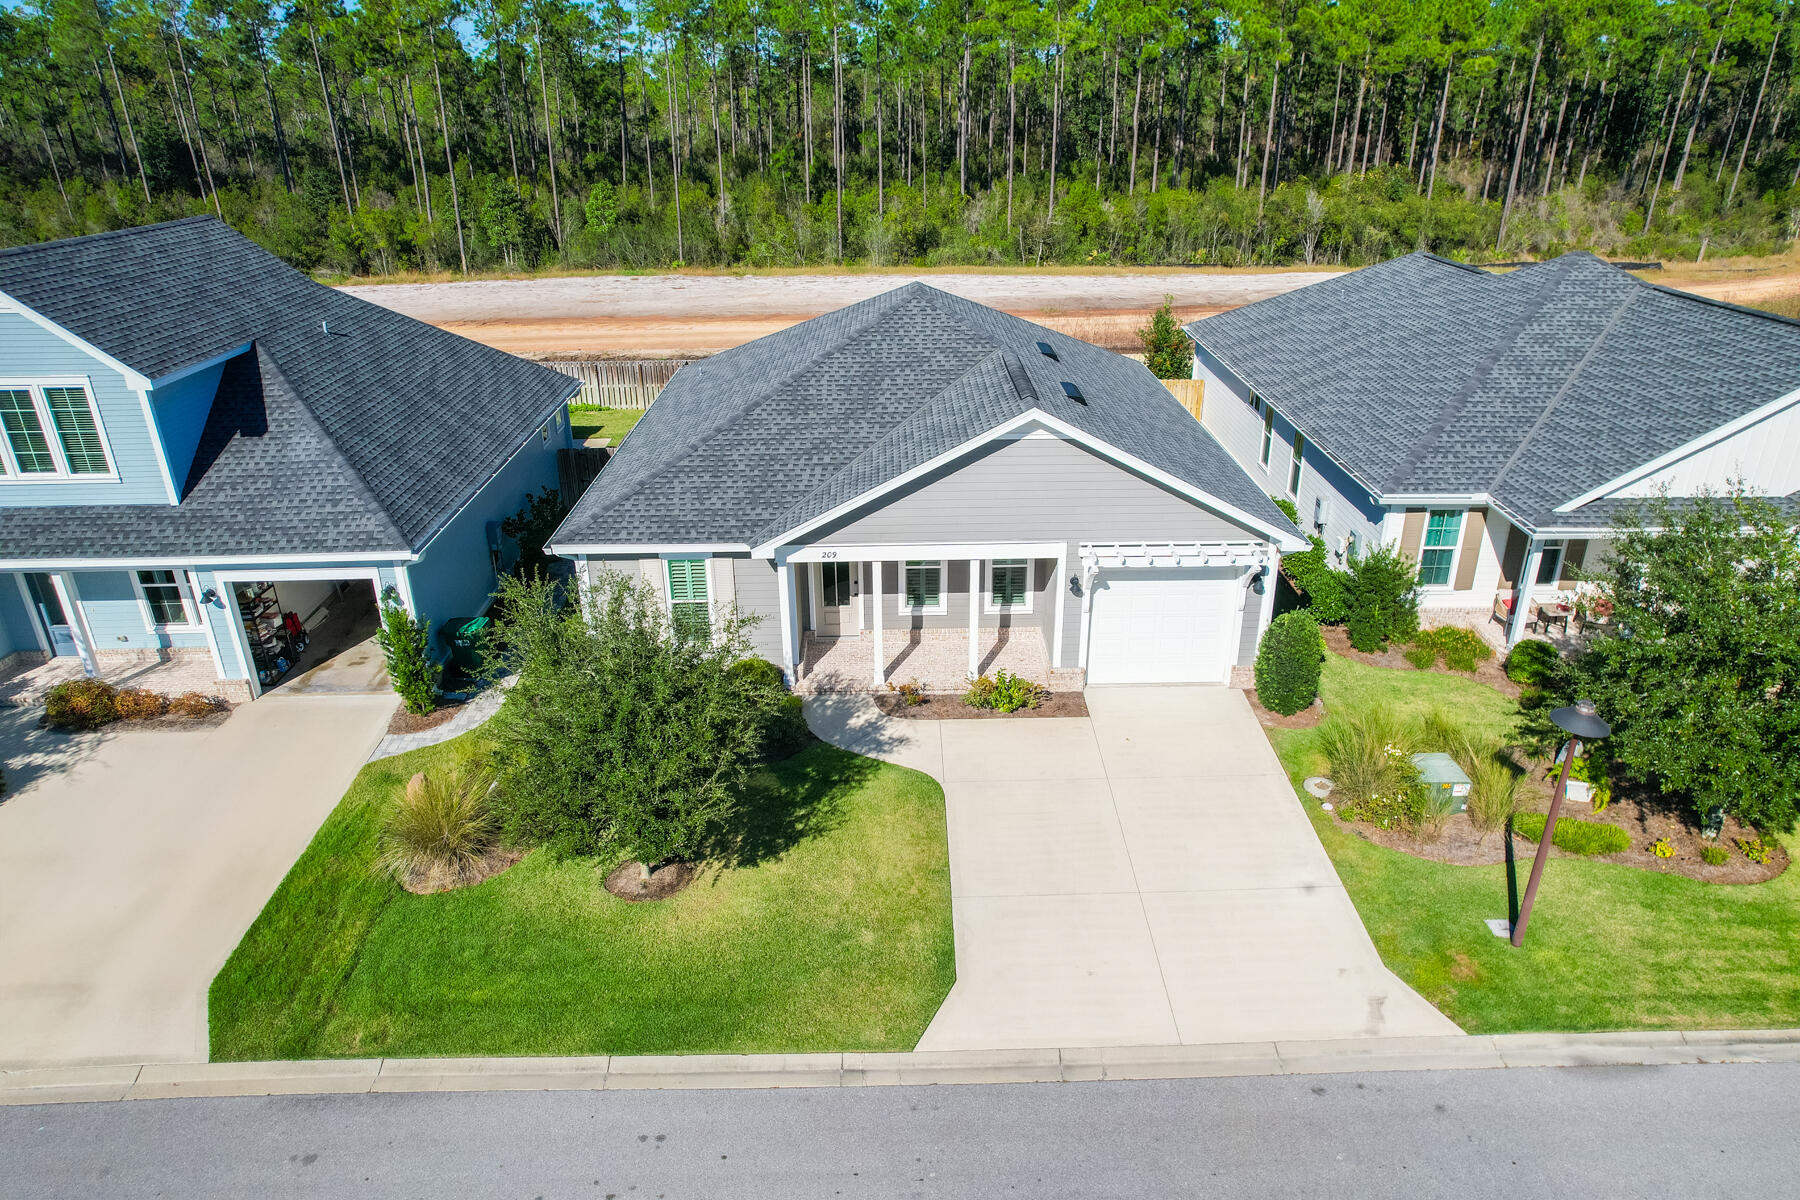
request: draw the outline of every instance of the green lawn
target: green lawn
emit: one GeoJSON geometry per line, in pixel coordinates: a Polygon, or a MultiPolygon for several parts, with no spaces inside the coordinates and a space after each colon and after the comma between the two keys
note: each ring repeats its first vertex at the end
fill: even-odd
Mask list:
{"type": "Polygon", "coordinates": [[[642,409],[600,407],[571,404],[568,409],[573,437],[578,443],[592,437],[603,436],[612,438],[612,445],[616,447],[647,411],[642,409]]]}
{"type": "Polygon", "coordinates": [[[363,770],[213,983],[210,996],[211,1049],[214,1060],[391,1055],[400,1056],[909,1050],[915,1045],[955,978],[943,793],[929,777],[818,744],[757,777],[735,856],[743,865],[710,872],[671,900],[633,905],[605,894],[593,862],[554,862],[542,851],[477,887],[429,897],[413,896],[371,872],[379,813],[415,771],[433,769],[468,751],[467,738],[371,764],[363,770]]]}
{"type": "MultiPolygon", "coordinates": [[[[1617,865],[1557,858],[1548,863],[1524,950],[1515,950],[1489,932],[1482,919],[1508,915],[1505,866],[1461,867],[1434,863],[1362,841],[1311,800],[1303,801],[1315,827],[1387,965],[1469,1032],[1794,1026],[1800,1023],[1800,870],[1758,886],[1713,885],[1617,865]]],[[[1488,728],[1503,728],[1513,706],[1490,688],[1451,675],[1370,668],[1330,654],[1321,691],[1329,711],[1383,696],[1398,708],[1420,710],[1434,703],[1488,728]]],[[[1270,730],[1276,749],[1295,781],[1325,768],[1312,730],[1270,730]]],[[[1800,839],[1782,838],[1791,855],[1800,849],[1800,839]]],[[[1518,864],[1521,889],[1529,858],[1518,864]]]]}

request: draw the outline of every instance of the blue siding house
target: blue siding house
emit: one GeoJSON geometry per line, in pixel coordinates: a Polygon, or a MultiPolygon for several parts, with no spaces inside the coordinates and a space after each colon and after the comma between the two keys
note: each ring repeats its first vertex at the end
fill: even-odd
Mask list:
{"type": "Polygon", "coordinates": [[[572,379],[318,285],[210,217],[0,251],[0,679],[65,656],[98,675],[184,659],[209,670],[218,694],[246,700],[331,649],[373,632],[378,600],[406,607],[435,623],[482,612],[513,549],[498,534],[499,523],[539,489],[557,487],[557,451],[570,445],[564,403],[577,385],[572,379]],[[329,620],[334,641],[297,656],[293,630],[329,620]]]}

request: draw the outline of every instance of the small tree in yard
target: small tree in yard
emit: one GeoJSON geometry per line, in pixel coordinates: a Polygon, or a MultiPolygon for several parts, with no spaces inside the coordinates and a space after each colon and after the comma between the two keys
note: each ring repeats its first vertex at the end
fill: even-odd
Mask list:
{"type": "Polygon", "coordinates": [[[384,603],[382,607],[382,626],[375,636],[384,653],[391,682],[410,712],[419,715],[430,713],[436,706],[442,669],[430,656],[429,622],[420,621],[399,604],[384,603]]]}
{"type": "Polygon", "coordinates": [[[1689,799],[1702,819],[1722,810],[1764,830],[1794,828],[1800,785],[1800,554],[1793,525],[1772,503],[1735,491],[1727,497],[1702,496],[1689,503],[1653,502],[1648,514],[1626,518],[1596,581],[1614,603],[1614,631],[1600,636],[1577,664],[1577,683],[1614,727],[1609,751],[1627,773],[1689,799]]]}
{"type": "Polygon", "coordinates": [[[1254,667],[1257,699],[1265,708],[1282,715],[1292,715],[1311,705],[1317,696],[1325,650],[1316,616],[1308,610],[1296,610],[1277,616],[1263,636],[1254,667]]]}
{"type": "Polygon", "coordinates": [[[1153,375],[1160,379],[1188,379],[1192,377],[1193,345],[1173,313],[1173,295],[1166,295],[1164,304],[1155,311],[1148,326],[1136,332],[1145,349],[1146,364],[1153,375]]]}
{"type": "Polygon", "coordinates": [[[1352,557],[1343,584],[1347,634],[1355,649],[1369,653],[1379,653],[1388,641],[1408,639],[1418,630],[1418,589],[1416,564],[1397,550],[1383,546],[1361,557],[1352,557]]]}
{"type": "Polygon", "coordinates": [[[677,638],[655,592],[637,580],[607,573],[576,606],[563,589],[548,580],[504,578],[499,587],[498,663],[519,677],[499,712],[488,725],[504,831],[515,840],[544,843],[557,853],[635,859],[646,868],[703,855],[708,836],[730,817],[782,690],[760,673],[730,670],[747,653],[749,620],[731,614],[714,620],[711,639],[677,638]]]}
{"type": "Polygon", "coordinates": [[[544,487],[538,494],[528,496],[526,502],[517,512],[501,521],[501,533],[517,542],[521,555],[513,568],[515,574],[525,577],[548,573],[549,559],[544,547],[568,511],[557,488],[544,487]]]}

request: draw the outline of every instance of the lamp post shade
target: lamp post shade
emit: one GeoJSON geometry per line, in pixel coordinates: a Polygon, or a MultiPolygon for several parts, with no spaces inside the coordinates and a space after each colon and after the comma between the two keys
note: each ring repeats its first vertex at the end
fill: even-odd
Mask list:
{"type": "Polygon", "coordinates": [[[1556,725],[1577,739],[1585,741],[1593,741],[1607,738],[1611,732],[1611,726],[1598,716],[1595,704],[1590,699],[1579,699],[1573,706],[1556,709],[1550,715],[1556,725]]]}

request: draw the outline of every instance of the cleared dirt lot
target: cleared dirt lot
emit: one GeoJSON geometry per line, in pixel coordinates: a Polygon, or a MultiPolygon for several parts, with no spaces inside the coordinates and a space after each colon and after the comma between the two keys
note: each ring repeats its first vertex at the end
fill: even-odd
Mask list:
{"type": "Polygon", "coordinates": [[[1132,333],[1167,294],[1173,296],[1182,320],[1194,319],[1327,278],[1334,272],[1305,271],[1240,273],[1175,271],[1125,274],[918,274],[605,276],[348,286],[351,294],[508,351],[535,356],[626,357],[682,357],[713,353],[916,280],[1118,350],[1138,349],[1132,333]]]}

